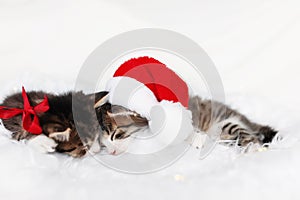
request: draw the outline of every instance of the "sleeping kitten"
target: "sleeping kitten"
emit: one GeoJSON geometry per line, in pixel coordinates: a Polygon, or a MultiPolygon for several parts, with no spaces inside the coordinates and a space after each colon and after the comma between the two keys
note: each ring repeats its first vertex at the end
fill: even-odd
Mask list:
{"type": "Polygon", "coordinates": [[[215,102],[208,100],[204,100],[199,97],[191,97],[189,103],[189,108],[192,112],[193,125],[195,128],[208,134],[219,134],[219,139],[234,142],[240,146],[246,146],[250,143],[256,143],[261,145],[263,144],[270,143],[274,137],[278,133],[270,127],[257,124],[252,122],[240,113],[219,102],[215,102]]]}
{"type": "MultiPolygon", "coordinates": [[[[39,135],[32,134],[23,129],[22,122],[22,115],[18,115],[9,119],[4,119],[2,120],[4,127],[12,132],[11,138],[18,140],[27,139],[28,143],[43,152],[58,152],[65,153],[74,157],[80,157],[86,154],[87,151],[91,149],[95,152],[100,151],[100,142],[99,142],[101,131],[99,123],[97,117],[95,113],[95,107],[103,104],[103,99],[107,94],[107,92],[100,92],[93,95],[86,95],[81,92],[61,94],[62,95],[55,95],[50,93],[38,92],[27,92],[27,95],[31,105],[34,106],[41,102],[44,98],[44,95],[47,95],[50,108],[46,113],[39,114],[40,125],[43,131],[43,133],[39,135]],[[73,97],[73,105],[77,110],[78,116],[73,116],[72,105],[72,95],[73,97]],[[95,119],[89,117],[94,113],[95,115],[95,119]],[[74,117],[76,118],[77,123],[75,128],[74,117]],[[80,129],[80,137],[78,134],[78,129],[80,129]]],[[[10,96],[5,99],[1,106],[16,108],[23,108],[23,100],[21,92],[10,96]]],[[[103,119],[106,119],[106,124],[110,122],[108,113],[104,114],[98,106],[97,111],[102,113],[103,119]]],[[[131,113],[127,113],[134,118],[139,115],[131,113]]],[[[111,105],[107,103],[104,103],[103,108],[111,105]]],[[[121,107],[118,107],[121,113],[121,107]]],[[[124,107],[124,111],[128,111],[124,107]]],[[[114,126],[115,129],[119,128],[114,126]]]]}
{"type": "MultiPolygon", "coordinates": [[[[55,152],[65,153],[74,157],[80,157],[86,154],[89,149],[91,153],[96,153],[100,151],[101,137],[110,151],[114,146],[123,146],[117,142],[121,140],[123,144],[125,139],[131,134],[138,129],[137,127],[147,125],[148,121],[136,113],[120,106],[116,106],[106,102],[107,92],[101,92],[94,94],[86,95],[81,92],[74,93],[70,92],[65,94],[57,95],[49,93],[32,91],[27,93],[31,105],[34,106],[41,102],[44,98],[44,95],[47,95],[50,107],[48,111],[39,115],[40,124],[44,132],[39,135],[33,135],[22,128],[22,115],[18,115],[9,119],[2,119],[4,127],[12,132],[12,138],[18,140],[27,139],[29,144],[44,152],[55,152]],[[113,137],[109,137],[111,142],[106,141],[109,130],[115,133],[113,137]],[[78,111],[73,114],[72,106],[78,111]],[[73,119],[76,119],[76,127],[73,119]],[[91,117],[95,113],[95,118],[91,117]],[[78,133],[80,131],[80,137],[78,133]]],[[[17,108],[23,108],[23,99],[21,93],[17,93],[6,98],[1,106],[17,108]]],[[[108,153],[116,154],[116,151],[111,151],[108,153]]]]}
{"type": "MultiPolygon", "coordinates": [[[[221,103],[215,102],[208,100],[203,100],[199,97],[190,97],[188,109],[192,112],[193,125],[196,131],[199,130],[209,135],[212,134],[216,135],[218,140],[226,141],[232,144],[236,143],[240,146],[244,147],[251,143],[259,144],[260,145],[270,143],[276,134],[278,132],[267,126],[260,125],[252,122],[240,113],[221,103]]],[[[116,155],[126,151],[132,138],[129,136],[147,127],[147,121],[139,116],[137,118],[133,119],[128,118],[128,116],[135,116],[134,112],[127,110],[122,107],[116,107],[117,113],[115,114],[110,113],[113,109],[109,105],[103,107],[97,111],[99,118],[103,123],[102,131],[104,131],[101,140],[102,144],[107,147],[108,150],[111,154],[116,155]],[[109,115],[102,114],[103,112],[108,114],[109,115]],[[117,128],[116,123],[120,126],[117,128]]]]}
{"type": "MultiPolygon", "coordinates": [[[[47,95],[50,108],[47,112],[38,115],[43,134],[37,135],[31,134],[22,128],[22,115],[18,115],[9,119],[3,119],[3,126],[12,132],[12,138],[18,140],[24,140],[22,139],[30,140],[29,144],[34,146],[45,152],[53,152],[55,151],[68,154],[74,157],[79,157],[84,155],[91,145],[91,138],[87,136],[88,137],[82,138],[86,141],[82,141],[77,132],[74,122],[72,111],[72,92],[60,95],[55,95],[50,93],[38,92],[27,92],[27,94],[31,105],[34,106],[41,102],[46,94],[47,95]]],[[[17,108],[23,108],[23,99],[21,93],[17,93],[6,98],[2,104],[2,106],[17,108]]],[[[78,106],[82,113],[87,112],[92,112],[94,107],[88,106],[88,102],[92,98],[80,92],[74,94],[74,98],[82,103],[82,106],[78,106]]],[[[85,122],[83,118],[81,120],[86,123],[84,128],[89,132],[97,136],[96,128],[98,123],[97,121],[87,120],[85,122]]]]}
{"type": "Polygon", "coordinates": [[[111,105],[110,103],[106,103],[96,109],[97,117],[102,129],[101,142],[103,148],[106,148],[106,150],[109,154],[116,155],[120,154],[126,151],[132,139],[132,135],[148,127],[148,120],[140,116],[140,115],[121,106],[115,105],[111,105]]]}

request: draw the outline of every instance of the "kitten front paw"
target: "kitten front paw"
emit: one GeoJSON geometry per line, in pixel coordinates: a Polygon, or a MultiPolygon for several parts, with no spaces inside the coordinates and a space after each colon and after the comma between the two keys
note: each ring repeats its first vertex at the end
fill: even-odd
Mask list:
{"type": "Polygon", "coordinates": [[[40,152],[45,153],[50,153],[54,152],[56,147],[58,144],[52,139],[44,135],[39,135],[33,138],[28,141],[28,145],[34,149],[40,152]]]}
{"type": "Polygon", "coordinates": [[[54,132],[49,134],[49,137],[60,142],[64,142],[69,141],[71,132],[71,129],[69,128],[68,127],[65,131],[61,132],[54,132]]]}
{"type": "Polygon", "coordinates": [[[191,146],[196,148],[197,149],[201,149],[203,146],[205,142],[207,135],[202,132],[198,131],[200,132],[197,131],[197,132],[190,135],[186,140],[191,146]]]}

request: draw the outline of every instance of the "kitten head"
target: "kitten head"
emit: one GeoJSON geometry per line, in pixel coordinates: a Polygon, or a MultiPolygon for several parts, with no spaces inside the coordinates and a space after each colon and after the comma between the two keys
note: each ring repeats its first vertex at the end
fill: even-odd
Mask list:
{"type": "Polygon", "coordinates": [[[98,120],[102,129],[101,140],[102,147],[106,148],[106,151],[110,154],[114,155],[118,155],[126,151],[130,142],[133,138],[133,134],[138,132],[147,127],[148,123],[147,119],[141,116],[135,112],[129,110],[121,106],[116,105],[112,105],[103,101],[103,104],[98,106],[96,109],[98,120]]]}

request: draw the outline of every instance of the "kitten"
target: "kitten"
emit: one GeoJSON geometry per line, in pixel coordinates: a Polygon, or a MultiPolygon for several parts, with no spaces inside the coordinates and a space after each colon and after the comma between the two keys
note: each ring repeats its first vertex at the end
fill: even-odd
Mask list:
{"type": "Polygon", "coordinates": [[[263,144],[270,143],[274,137],[278,133],[270,127],[258,124],[252,122],[240,113],[221,103],[208,100],[204,100],[197,96],[190,98],[188,107],[192,112],[193,125],[195,128],[208,134],[219,134],[219,139],[224,140],[230,141],[234,142],[240,146],[246,146],[250,143],[263,144]]]}
{"type": "Polygon", "coordinates": [[[109,154],[116,155],[120,154],[126,151],[129,144],[132,139],[132,135],[148,127],[148,120],[140,116],[140,115],[121,106],[115,105],[111,105],[110,103],[106,103],[96,109],[98,120],[101,126],[102,131],[101,140],[102,147],[106,148],[106,149],[109,154]]]}
{"type": "MultiPolygon", "coordinates": [[[[89,149],[95,153],[100,151],[100,138],[103,130],[99,127],[103,127],[104,137],[108,126],[109,127],[113,127],[117,133],[119,129],[114,119],[110,119],[110,115],[120,112],[126,117],[121,119],[123,124],[127,124],[129,127],[121,127],[120,130],[125,131],[129,131],[132,129],[126,121],[132,122],[132,120],[142,118],[137,114],[117,105],[115,110],[114,106],[104,101],[104,100],[108,92],[101,92],[91,95],[86,95],[81,92],[74,93],[70,92],[60,95],[56,95],[40,91],[38,92],[33,91],[27,93],[31,105],[34,106],[41,102],[44,98],[44,95],[47,95],[50,107],[48,111],[38,115],[43,134],[37,135],[32,134],[23,129],[22,122],[22,116],[18,115],[9,119],[4,119],[2,120],[4,127],[12,132],[11,137],[16,140],[28,140],[29,144],[45,152],[54,152],[54,151],[67,154],[74,157],[81,157],[85,155],[89,149]],[[77,113],[73,113],[72,107],[76,109],[77,113]],[[76,125],[75,127],[74,119],[76,119],[76,125]],[[127,112],[128,116],[123,114],[127,112]],[[96,114],[96,109],[99,114],[96,114]],[[95,117],[90,117],[94,115],[95,117]]],[[[1,106],[17,108],[23,108],[23,100],[21,92],[10,96],[5,99],[1,106]]]]}
{"type": "MultiPolygon", "coordinates": [[[[261,145],[266,144],[271,142],[277,132],[270,127],[257,124],[252,122],[240,113],[221,103],[208,100],[204,100],[197,96],[190,98],[188,108],[192,113],[192,118],[194,129],[199,130],[208,135],[212,134],[218,137],[215,139],[229,142],[229,144],[236,144],[245,148],[248,144],[253,143],[261,145]]],[[[132,138],[129,136],[147,127],[147,120],[139,116],[133,119],[128,118],[128,117],[136,114],[121,107],[114,106],[118,112],[116,114],[110,113],[114,108],[109,105],[105,105],[97,113],[100,119],[104,123],[102,128],[103,132],[101,143],[105,146],[111,154],[116,155],[126,151],[132,138]],[[103,112],[109,115],[102,114],[103,112]],[[117,123],[120,126],[116,126],[117,123]]]]}
{"type": "MultiPolygon", "coordinates": [[[[39,115],[40,125],[43,131],[43,133],[39,135],[35,135],[24,130],[22,124],[22,116],[18,115],[9,119],[2,119],[4,127],[12,132],[12,138],[18,140],[31,140],[29,143],[43,151],[47,152],[51,152],[55,151],[68,154],[74,157],[84,156],[91,145],[91,141],[93,138],[86,136],[83,141],[79,136],[75,126],[72,111],[72,92],[60,95],[56,95],[49,93],[45,93],[41,91],[37,92],[33,91],[27,93],[31,105],[34,106],[41,102],[46,94],[47,95],[50,107],[48,111],[39,115]]],[[[88,105],[88,101],[90,101],[91,97],[83,94],[82,92],[78,92],[74,93],[74,97],[77,101],[75,102],[80,102],[82,106],[77,106],[82,113],[87,112],[93,112],[93,107],[88,105]]],[[[10,96],[5,99],[1,106],[17,108],[23,108],[23,100],[21,92],[10,96]]],[[[83,127],[90,133],[97,135],[96,129],[94,127],[99,123],[96,121],[88,120],[84,120],[84,118],[78,119],[87,124],[83,127]]]]}

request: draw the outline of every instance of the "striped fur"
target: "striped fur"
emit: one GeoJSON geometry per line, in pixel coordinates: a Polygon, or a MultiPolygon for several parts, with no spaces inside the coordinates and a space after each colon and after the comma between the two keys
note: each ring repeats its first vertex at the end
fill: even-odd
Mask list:
{"type": "Polygon", "coordinates": [[[254,143],[263,144],[271,142],[277,132],[270,127],[251,122],[250,120],[240,113],[236,111],[221,103],[208,100],[204,100],[197,96],[195,97],[191,97],[189,103],[189,110],[191,110],[193,119],[193,124],[195,128],[201,131],[209,134],[211,129],[216,130],[216,126],[219,131],[221,141],[222,140],[229,140],[236,141],[238,145],[242,146],[246,146],[250,143],[254,143]]]}
{"type": "Polygon", "coordinates": [[[135,112],[129,110],[121,106],[116,105],[112,105],[109,103],[104,103],[101,107],[97,108],[97,114],[98,120],[101,126],[102,131],[101,139],[102,147],[106,149],[109,154],[116,155],[120,154],[126,151],[130,142],[132,138],[131,136],[135,133],[140,131],[148,126],[148,121],[135,112]]]}

